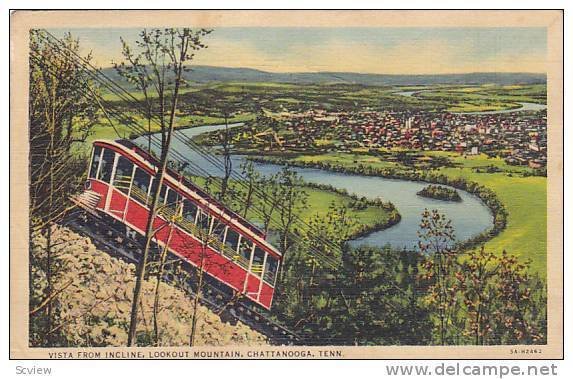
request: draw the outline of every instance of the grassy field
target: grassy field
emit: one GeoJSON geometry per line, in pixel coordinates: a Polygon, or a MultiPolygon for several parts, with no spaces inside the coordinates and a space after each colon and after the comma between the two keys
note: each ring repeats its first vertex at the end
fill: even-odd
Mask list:
{"type": "MultiPolygon", "coordinates": [[[[126,91],[117,91],[122,95],[122,99],[115,93],[110,91],[103,88],[101,93],[103,100],[108,101],[119,101],[126,97],[132,96],[138,100],[144,100],[145,98],[143,92],[134,89],[124,83],[120,83],[121,87],[126,91]]],[[[189,93],[200,91],[202,89],[207,87],[197,85],[193,86],[185,87],[180,89],[180,94],[184,94],[189,93]]],[[[157,97],[157,92],[153,90],[149,91],[150,97],[157,97]]]]}
{"type": "Polygon", "coordinates": [[[492,166],[506,173],[514,173],[518,174],[527,173],[532,171],[528,166],[516,166],[507,164],[504,159],[496,157],[491,158],[484,154],[482,154],[471,156],[463,156],[457,153],[437,151],[429,151],[423,153],[423,155],[433,157],[444,157],[448,159],[456,166],[467,169],[477,169],[492,166]]]}
{"type": "Polygon", "coordinates": [[[506,173],[477,173],[468,168],[442,168],[441,172],[451,177],[463,177],[481,184],[493,190],[505,206],[509,213],[507,227],[497,236],[487,243],[486,247],[500,253],[505,249],[508,252],[531,260],[531,266],[534,271],[545,277],[546,273],[547,245],[547,181],[545,177],[534,176],[526,177],[510,176],[506,173]]]}
{"type": "Polygon", "coordinates": [[[398,168],[399,166],[394,162],[389,162],[374,156],[360,154],[342,153],[333,152],[314,156],[301,155],[292,159],[295,162],[307,163],[308,162],[318,162],[345,165],[343,166],[350,167],[360,164],[367,165],[376,168],[398,168]]]}
{"type": "Polygon", "coordinates": [[[388,212],[381,207],[369,206],[362,210],[357,210],[350,207],[352,200],[350,197],[336,193],[318,189],[306,187],[305,190],[309,196],[308,201],[309,209],[299,216],[304,220],[307,221],[315,215],[325,216],[331,204],[335,204],[338,206],[344,206],[348,207],[348,215],[353,218],[360,224],[367,226],[371,226],[378,223],[387,221],[389,216],[388,212]]]}
{"type": "MultiPolygon", "coordinates": [[[[438,109],[456,112],[467,112],[501,110],[518,108],[520,102],[546,103],[546,85],[515,85],[511,86],[489,85],[443,85],[421,86],[366,86],[351,84],[320,84],[254,83],[227,82],[229,83],[192,83],[180,91],[184,98],[190,96],[197,100],[206,96],[210,99],[227,103],[241,104],[241,107],[248,107],[255,104],[278,111],[285,107],[297,110],[301,104],[327,109],[334,106],[349,108],[359,110],[365,107],[413,107],[417,109],[434,110],[438,109]],[[421,91],[413,96],[405,96],[398,94],[404,91],[421,91]]],[[[104,93],[104,100],[115,101],[121,100],[113,93],[104,93]]],[[[143,99],[142,94],[134,91],[129,93],[139,100],[143,99]]],[[[203,105],[213,103],[207,100],[203,105]]]]}
{"type": "Polygon", "coordinates": [[[546,103],[546,85],[518,85],[506,86],[482,85],[480,86],[460,86],[443,87],[432,89],[427,89],[415,96],[416,98],[440,102],[447,106],[446,110],[453,112],[468,112],[491,111],[503,110],[519,108],[518,102],[546,103]]]}
{"type": "MultiPolygon", "coordinates": [[[[112,119],[114,127],[112,127],[106,119],[102,117],[99,123],[93,127],[85,143],[89,147],[93,141],[97,139],[115,140],[119,138],[132,138],[133,129],[112,119]]],[[[224,118],[220,117],[192,115],[180,117],[177,121],[176,128],[186,128],[191,126],[212,125],[221,124],[225,122],[224,118]]],[[[228,123],[245,122],[251,120],[255,117],[252,113],[244,113],[233,116],[228,119],[228,123]]],[[[134,119],[143,130],[147,130],[147,121],[139,116],[131,115],[134,119]]],[[[159,132],[159,126],[153,122],[151,128],[152,132],[159,132]]]]}
{"type": "MultiPolygon", "coordinates": [[[[303,189],[308,195],[308,208],[303,211],[298,213],[298,217],[305,222],[308,222],[317,215],[321,217],[326,215],[331,205],[334,204],[338,206],[346,206],[348,210],[348,215],[357,222],[356,229],[351,232],[356,233],[361,226],[370,228],[381,223],[387,222],[390,216],[388,211],[381,207],[370,205],[365,208],[360,210],[354,209],[350,206],[353,200],[350,196],[341,194],[331,191],[316,188],[304,185],[303,189]]],[[[247,219],[256,224],[261,224],[261,218],[253,212],[249,211],[247,215],[247,219]]],[[[205,182],[204,178],[200,177],[193,177],[192,179],[198,186],[204,186],[205,182]]],[[[245,197],[238,194],[239,199],[245,197]]],[[[235,189],[241,191],[241,186],[235,189]]]]}
{"type": "MultiPolygon", "coordinates": [[[[505,230],[487,243],[486,247],[500,253],[505,249],[510,253],[531,260],[532,270],[545,277],[546,273],[547,225],[547,216],[546,212],[547,200],[546,177],[534,176],[524,177],[520,174],[530,170],[525,167],[508,166],[501,158],[489,158],[483,155],[464,157],[454,153],[438,152],[423,152],[427,156],[446,156],[456,167],[445,167],[437,170],[450,177],[462,177],[481,184],[495,191],[509,213],[507,226],[505,230]],[[488,173],[476,172],[476,169],[484,168],[488,166],[494,166],[503,172],[488,173]]],[[[400,169],[400,165],[394,162],[382,162],[380,158],[367,155],[346,153],[331,153],[317,156],[300,156],[292,160],[309,162],[328,161],[352,168],[360,164],[381,168],[392,167],[400,169]]]]}

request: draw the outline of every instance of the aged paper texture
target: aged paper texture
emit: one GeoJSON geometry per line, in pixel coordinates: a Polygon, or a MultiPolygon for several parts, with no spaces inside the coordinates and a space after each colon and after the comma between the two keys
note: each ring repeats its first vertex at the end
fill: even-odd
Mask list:
{"type": "Polygon", "coordinates": [[[10,346],[12,358],[65,359],[334,359],[560,359],[563,352],[563,16],[561,11],[420,11],[15,11],[11,17],[10,224],[10,346]]]}

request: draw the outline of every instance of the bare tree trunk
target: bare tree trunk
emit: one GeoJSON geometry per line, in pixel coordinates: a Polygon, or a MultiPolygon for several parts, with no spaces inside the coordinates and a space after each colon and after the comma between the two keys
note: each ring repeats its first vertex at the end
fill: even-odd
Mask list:
{"type": "Polygon", "coordinates": [[[439,314],[440,320],[440,339],[441,339],[440,343],[442,346],[445,345],[445,302],[446,300],[444,294],[445,289],[443,263],[443,257],[441,252],[438,252],[438,273],[439,271],[438,279],[440,291],[439,297],[441,306],[439,314]]]}
{"type": "MultiPolygon", "coordinates": [[[[160,165],[159,171],[156,177],[158,177],[158,184],[156,188],[146,230],[146,244],[137,269],[137,277],[132,306],[130,324],[130,328],[128,338],[128,346],[133,346],[135,342],[135,338],[137,325],[137,315],[138,301],[141,293],[141,289],[149,253],[150,244],[154,235],[153,226],[154,221],[157,215],[157,207],[167,165],[169,149],[174,128],[174,119],[177,106],[178,94],[181,79],[183,55],[186,54],[186,51],[181,54],[178,66],[177,76],[175,80],[175,86],[172,99],[170,112],[169,125],[165,140],[162,146],[160,165]]],[[[159,94],[163,104],[164,97],[164,93],[159,94]]]]}
{"type": "MultiPolygon", "coordinates": [[[[144,50],[135,59],[143,59],[144,63],[131,60],[132,68],[138,66],[135,70],[140,76],[136,79],[141,81],[141,87],[145,92],[149,83],[153,83],[153,87],[157,90],[157,97],[159,104],[159,115],[161,139],[161,149],[157,172],[155,176],[157,185],[154,191],[145,233],[145,245],[137,266],[135,287],[132,302],[129,332],[128,337],[128,346],[134,346],[136,342],[137,317],[142,287],[152,239],[155,234],[154,223],[158,213],[159,196],[162,188],[167,165],[171,141],[173,134],[180,87],[184,79],[182,75],[186,69],[184,65],[194,57],[188,52],[207,47],[200,42],[200,37],[207,35],[210,31],[202,28],[194,34],[188,27],[182,30],[172,29],[155,29],[152,33],[148,33],[145,29],[140,33],[141,39],[138,46],[144,50]],[[166,82],[166,71],[173,73],[173,79],[166,82]],[[152,71],[152,75],[148,76],[147,67],[152,71]],[[173,82],[173,91],[169,90],[173,82]],[[169,109],[166,113],[167,103],[169,104],[169,109]]],[[[133,79],[132,70],[124,71],[122,76],[133,79]]],[[[129,52],[129,47],[124,47],[124,55],[130,60],[132,56],[129,52]]],[[[149,105],[147,115],[151,115],[153,109],[149,105]]]]}
{"type": "MultiPolygon", "coordinates": [[[[46,312],[47,321],[46,338],[46,342],[47,346],[51,346],[52,337],[49,332],[52,328],[53,318],[53,312],[52,301],[51,299],[53,290],[52,255],[52,224],[51,220],[53,208],[54,186],[54,168],[53,155],[54,142],[53,144],[54,137],[52,133],[48,156],[50,169],[49,180],[49,202],[47,220],[47,231],[46,236],[47,240],[46,245],[46,253],[47,255],[46,260],[47,298],[50,299],[47,305],[46,312]]],[[[52,122],[55,120],[52,116],[52,122]]]]}
{"type": "Polygon", "coordinates": [[[221,188],[220,201],[224,202],[228,189],[228,184],[232,171],[232,162],[230,158],[229,143],[228,117],[228,114],[225,110],[224,116],[225,120],[225,133],[223,143],[224,167],[225,171],[223,179],[221,184],[221,188]]]}
{"type": "Polygon", "coordinates": [[[252,205],[253,201],[253,196],[256,184],[256,179],[254,170],[251,163],[247,163],[249,164],[244,168],[244,172],[248,178],[248,182],[247,193],[245,198],[245,202],[243,212],[243,217],[247,218],[248,212],[252,205]]]}
{"type": "Polygon", "coordinates": [[[151,114],[148,114],[148,152],[151,152],[151,142],[152,138],[151,127],[151,118],[152,118],[151,114]]]}
{"type": "MultiPolygon", "coordinates": [[[[165,144],[162,148],[160,167],[156,176],[158,185],[155,190],[149,217],[146,229],[146,241],[142,256],[137,267],[136,278],[136,285],[134,291],[134,297],[132,303],[129,334],[128,337],[128,346],[134,346],[137,323],[137,314],[139,299],[141,292],[142,283],[144,278],[151,242],[154,236],[154,221],[157,216],[159,197],[163,183],[165,170],[166,170],[168,153],[174,127],[174,123],[170,121],[170,124],[165,144]]],[[[172,101],[176,102],[176,98],[172,101]]]]}
{"type": "Polygon", "coordinates": [[[200,300],[203,283],[204,269],[204,260],[207,247],[207,242],[202,242],[202,254],[200,262],[198,282],[197,289],[194,300],[192,319],[192,324],[190,336],[190,346],[194,346],[195,342],[196,333],[197,325],[197,313],[200,300]]]}
{"type": "Polygon", "coordinates": [[[289,237],[289,233],[291,233],[291,222],[286,223],[283,227],[281,239],[281,247],[283,256],[283,260],[282,264],[280,264],[278,276],[280,282],[284,279],[284,271],[286,264],[285,258],[290,258],[290,255],[287,255],[287,252],[290,248],[289,237]]]}
{"type": "Polygon", "coordinates": [[[247,196],[245,201],[245,205],[243,213],[243,217],[246,218],[247,218],[248,211],[250,208],[252,204],[252,197],[254,190],[254,183],[250,182],[249,185],[247,192],[247,196]]]}
{"type": "Polygon", "coordinates": [[[153,319],[154,333],[155,345],[159,347],[159,331],[158,322],[159,300],[160,284],[161,282],[165,263],[168,251],[168,247],[171,239],[174,228],[174,223],[170,227],[168,238],[165,246],[162,252],[158,269],[156,285],[154,298],[153,313],[153,319]]]}
{"type": "Polygon", "coordinates": [[[45,338],[47,346],[51,346],[51,337],[49,332],[52,328],[52,321],[53,311],[51,298],[53,289],[53,285],[52,270],[51,268],[52,264],[51,257],[52,259],[52,242],[51,223],[47,223],[46,240],[46,255],[47,253],[46,265],[47,294],[46,295],[49,300],[46,306],[46,331],[45,338]]]}

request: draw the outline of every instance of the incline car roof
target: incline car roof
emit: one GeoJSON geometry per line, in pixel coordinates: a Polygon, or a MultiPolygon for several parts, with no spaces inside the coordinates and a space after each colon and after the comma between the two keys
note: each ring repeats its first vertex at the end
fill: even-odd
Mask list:
{"type": "MultiPolygon", "coordinates": [[[[264,234],[260,229],[240,215],[228,208],[219,201],[198,187],[191,181],[183,175],[182,180],[182,184],[218,208],[223,210],[230,217],[235,220],[244,227],[253,232],[268,246],[273,246],[264,240],[264,234]]],[[[122,140],[111,141],[105,140],[98,140],[94,141],[94,144],[98,143],[111,144],[118,144],[131,150],[153,165],[157,166],[158,162],[158,159],[131,141],[122,139],[122,140]]],[[[168,175],[175,179],[180,179],[179,173],[169,168],[166,169],[168,175]]],[[[273,247],[272,250],[279,256],[283,256],[280,252],[273,247]]]]}

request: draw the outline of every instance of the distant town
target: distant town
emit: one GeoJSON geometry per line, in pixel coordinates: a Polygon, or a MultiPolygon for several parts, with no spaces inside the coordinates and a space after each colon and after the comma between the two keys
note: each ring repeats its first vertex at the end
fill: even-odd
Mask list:
{"type": "Polygon", "coordinates": [[[541,168],[547,165],[547,119],[545,111],[529,112],[516,112],[497,114],[459,114],[447,112],[441,113],[422,111],[378,111],[334,112],[318,109],[296,113],[292,112],[280,114],[281,124],[289,133],[283,134],[277,142],[281,144],[282,149],[303,149],[322,145],[333,151],[348,151],[356,147],[379,148],[394,148],[415,149],[427,151],[448,151],[468,155],[486,154],[502,156],[508,164],[541,168]]]}

